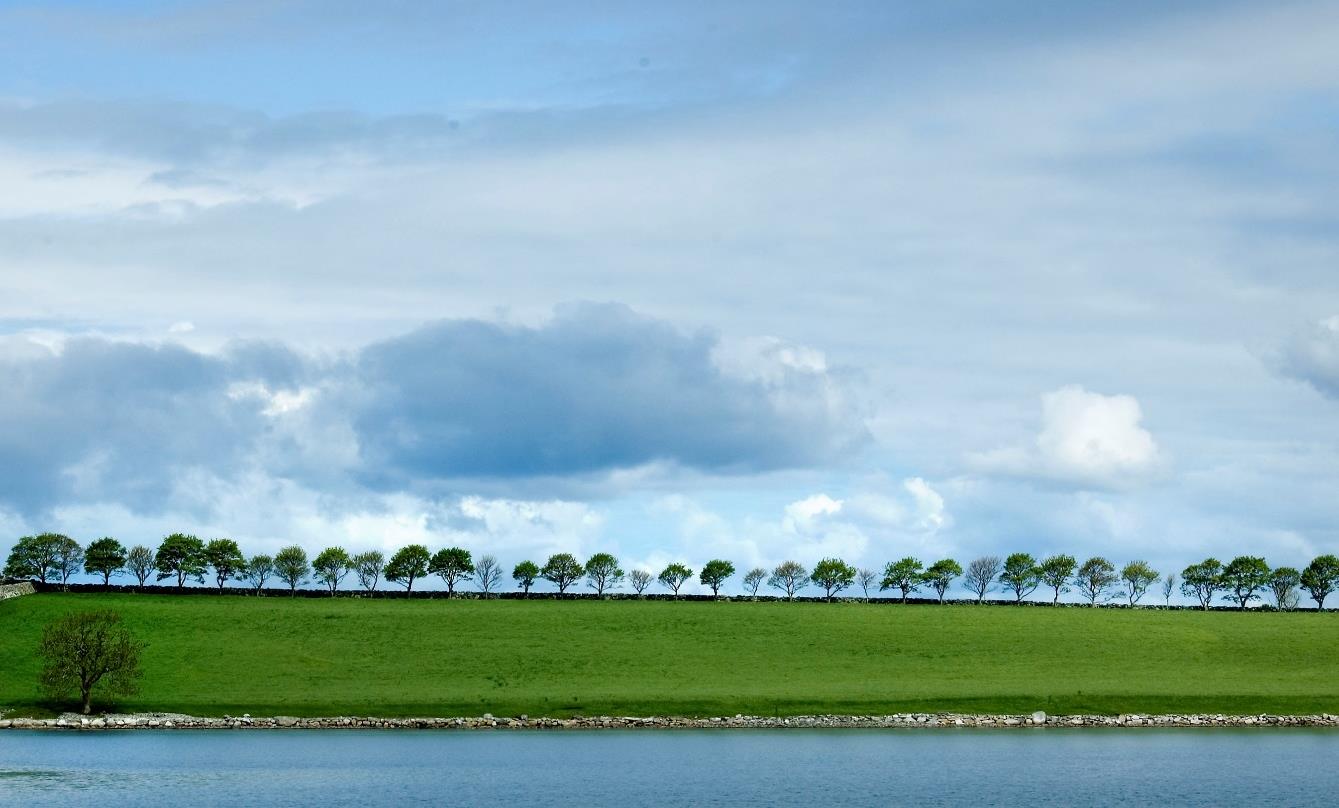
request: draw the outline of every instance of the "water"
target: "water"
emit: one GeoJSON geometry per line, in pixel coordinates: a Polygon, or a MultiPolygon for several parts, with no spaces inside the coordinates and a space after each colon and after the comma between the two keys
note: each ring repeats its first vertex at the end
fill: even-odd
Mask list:
{"type": "Polygon", "coordinates": [[[1228,804],[1335,805],[1339,788],[1339,733],[1320,730],[1059,730],[1021,731],[734,730],[715,731],[459,732],[405,731],[202,731],[69,733],[0,731],[0,804],[80,806],[254,805],[514,804],[587,806],[716,805],[1141,805],[1218,806],[1228,804]]]}

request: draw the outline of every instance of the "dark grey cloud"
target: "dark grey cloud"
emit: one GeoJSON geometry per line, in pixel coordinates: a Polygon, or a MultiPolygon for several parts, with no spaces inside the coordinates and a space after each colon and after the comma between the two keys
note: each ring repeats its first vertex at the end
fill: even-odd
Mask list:
{"type": "Polygon", "coordinates": [[[145,512],[165,508],[179,483],[194,473],[227,480],[248,472],[287,478],[321,491],[362,487],[375,491],[420,490],[459,480],[580,477],[655,464],[715,473],[747,473],[834,463],[863,444],[867,436],[857,410],[833,397],[842,380],[822,369],[773,367],[758,375],[722,370],[713,356],[720,342],[708,332],[688,334],[615,304],[566,307],[546,326],[525,327],[474,320],[446,320],[367,347],[345,359],[325,360],[301,356],[280,343],[234,343],[218,354],[202,354],[175,344],[149,345],[85,337],[67,341],[59,352],[0,359],[0,477],[0,506],[30,514],[67,503],[112,502],[145,512]],[[331,451],[331,435],[351,438],[354,452],[331,451]]]}

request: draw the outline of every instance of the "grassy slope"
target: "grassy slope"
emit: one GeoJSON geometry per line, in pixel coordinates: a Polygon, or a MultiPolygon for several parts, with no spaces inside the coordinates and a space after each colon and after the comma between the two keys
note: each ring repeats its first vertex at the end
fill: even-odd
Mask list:
{"type": "Polygon", "coordinates": [[[1216,613],[1069,609],[748,603],[298,600],[137,595],[45,594],[0,602],[0,705],[31,714],[46,712],[35,686],[38,662],[32,655],[44,622],[69,610],[108,606],[121,612],[138,635],[147,641],[142,692],[118,708],[192,713],[428,715],[700,714],[925,711],[1093,713],[1146,712],[1339,713],[1339,614],[1216,613]]]}

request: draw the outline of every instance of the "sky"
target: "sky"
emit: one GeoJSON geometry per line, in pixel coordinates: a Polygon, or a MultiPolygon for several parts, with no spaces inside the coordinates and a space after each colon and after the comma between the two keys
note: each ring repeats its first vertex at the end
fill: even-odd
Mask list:
{"type": "Polygon", "coordinates": [[[392,550],[411,541],[495,554],[504,562],[609,550],[629,569],[726,557],[740,569],[835,556],[873,570],[907,554],[929,561],[1022,551],[1145,560],[1166,573],[1206,557],[1251,554],[1294,567],[1339,548],[1339,10],[1338,2],[601,2],[48,2],[0,2],[0,553],[21,535],[49,530],[153,545],[170,531],[235,538],[251,554],[290,545],[392,550]]]}

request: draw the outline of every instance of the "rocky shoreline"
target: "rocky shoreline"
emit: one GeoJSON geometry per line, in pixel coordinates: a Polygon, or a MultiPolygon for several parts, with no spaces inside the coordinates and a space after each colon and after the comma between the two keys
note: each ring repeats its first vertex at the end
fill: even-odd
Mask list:
{"type": "Polygon", "coordinates": [[[115,714],[92,716],[67,714],[51,719],[0,718],[0,729],[39,729],[84,731],[150,729],[393,729],[518,730],[673,729],[918,728],[1056,728],[1257,727],[1314,727],[1339,728],[1339,715],[1228,715],[1224,714],[1158,715],[1131,714],[1116,716],[1082,715],[1056,716],[1040,712],[1018,715],[982,715],[943,713],[918,713],[883,715],[820,715],[781,717],[745,716],[700,718],[603,716],[564,718],[498,717],[486,713],[478,717],[442,718],[417,718],[249,716],[200,717],[171,713],[115,714]]]}

